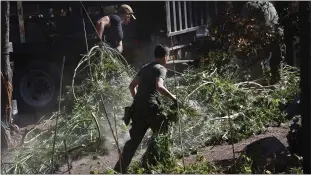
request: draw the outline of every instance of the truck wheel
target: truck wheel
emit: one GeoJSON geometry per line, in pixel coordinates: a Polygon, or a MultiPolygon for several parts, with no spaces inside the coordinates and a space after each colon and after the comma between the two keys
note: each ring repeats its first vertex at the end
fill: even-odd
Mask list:
{"type": "Polygon", "coordinates": [[[17,99],[19,112],[48,112],[52,110],[56,106],[57,102],[59,88],[60,72],[60,66],[55,63],[32,61],[26,66],[22,68],[17,70],[15,87],[15,94],[17,95],[17,99]]]}

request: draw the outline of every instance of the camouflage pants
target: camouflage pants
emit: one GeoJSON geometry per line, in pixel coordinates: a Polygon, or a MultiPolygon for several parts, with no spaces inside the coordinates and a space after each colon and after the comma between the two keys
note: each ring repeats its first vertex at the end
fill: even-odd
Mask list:
{"type": "Polygon", "coordinates": [[[154,140],[155,136],[159,134],[163,134],[168,132],[169,123],[166,119],[164,115],[157,111],[152,111],[144,111],[134,112],[132,120],[132,126],[129,132],[131,138],[125,143],[121,157],[115,165],[114,170],[121,173],[126,173],[129,166],[134,155],[138,147],[146,133],[149,128],[152,130],[153,134],[151,141],[148,145],[147,151],[143,157],[143,162],[152,165],[156,163],[157,156],[155,148],[154,140]]]}

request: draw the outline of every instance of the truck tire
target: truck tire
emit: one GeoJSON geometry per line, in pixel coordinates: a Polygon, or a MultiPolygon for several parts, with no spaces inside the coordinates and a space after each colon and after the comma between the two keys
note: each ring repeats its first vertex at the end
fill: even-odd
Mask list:
{"type": "Polygon", "coordinates": [[[14,78],[14,93],[17,100],[19,113],[50,112],[57,106],[57,102],[58,98],[59,90],[60,75],[61,69],[60,63],[50,62],[36,61],[32,61],[27,64],[20,66],[16,70],[16,74],[14,78]]]}

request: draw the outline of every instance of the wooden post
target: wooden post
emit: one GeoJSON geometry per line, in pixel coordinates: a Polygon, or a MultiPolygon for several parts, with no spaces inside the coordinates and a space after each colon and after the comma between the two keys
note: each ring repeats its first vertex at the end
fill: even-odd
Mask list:
{"type": "Polygon", "coordinates": [[[4,146],[4,150],[8,147],[10,139],[10,135],[6,132],[4,131],[10,127],[12,123],[12,107],[11,103],[12,93],[12,77],[13,75],[11,67],[9,53],[10,49],[9,38],[9,29],[10,7],[10,2],[8,1],[2,1],[2,11],[1,11],[3,18],[2,16],[1,22],[3,26],[2,31],[2,40],[1,67],[1,90],[2,94],[1,99],[1,139],[4,138],[4,140],[2,140],[1,146],[4,146]],[[7,126],[2,126],[5,125],[7,126]]]}
{"type": "Polygon", "coordinates": [[[25,35],[24,21],[23,12],[22,1],[17,1],[17,7],[19,27],[20,39],[20,43],[24,43],[26,42],[25,35]]]}

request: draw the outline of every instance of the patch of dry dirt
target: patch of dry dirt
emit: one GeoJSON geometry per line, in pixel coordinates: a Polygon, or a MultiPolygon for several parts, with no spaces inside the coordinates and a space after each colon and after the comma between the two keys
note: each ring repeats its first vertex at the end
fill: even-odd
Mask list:
{"type": "MultiPolygon", "coordinates": [[[[90,171],[94,171],[96,173],[103,173],[104,170],[108,168],[113,168],[118,159],[117,149],[114,147],[109,150],[109,154],[101,156],[95,155],[89,155],[70,162],[70,174],[90,174],[90,171]]],[[[288,124],[283,125],[285,126],[279,127],[272,127],[268,128],[266,133],[254,136],[234,144],[235,152],[235,157],[237,158],[242,150],[250,143],[263,138],[268,137],[274,136],[287,146],[286,135],[289,130],[287,126],[288,124]]],[[[198,154],[202,155],[210,162],[229,161],[233,159],[232,145],[224,144],[223,145],[211,146],[199,149],[198,154]]],[[[55,121],[53,120],[46,120],[39,123],[41,124],[34,126],[43,130],[45,130],[52,126],[55,121]]],[[[28,125],[28,126],[21,128],[21,132],[13,137],[16,143],[19,143],[25,130],[33,128],[34,125],[28,125]]],[[[63,164],[56,173],[59,174],[67,174],[69,173],[67,164],[63,164]]],[[[188,164],[195,162],[196,158],[196,155],[191,155],[185,158],[185,163],[188,164]]],[[[139,151],[135,157],[136,160],[143,154],[139,151]]],[[[1,160],[10,162],[9,157],[1,160]]]]}
{"type": "MultiPolygon", "coordinates": [[[[72,166],[71,173],[74,174],[89,174],[91,170],[100,173],[102,173],[105,169],[109,168],[113,168],[118,159],[118,154],[116,149],[110,152],[110,155],[104,156],[99,156],[94,161],[93,156],[88,156],[78,160],[72,162],[72,166]]],[[[230,162],[233,158],[232,145],[224,144],[223,145],[211,146],[200,149],[198,153],[202,155],[210,162],[230,162]]],[[[267,137],[275,136],[277,138],[284,144],[287,146],[286,135],[288,131],[288,127],[269,127],[266,133],[250,137],[250,138],[246,139],[234,144],[235,152],[236,159],[240,154],[240,153],[244,148],[246,146],[252,142],[267,137]]],[[[196,159],[196,155],[191,155],[185,158],[185,163],[187,164],[194,163],[196,159]]],[[[67,165],[63,165],[58,173],[68,173],[67,165]]],[[[136,156],[136,159],[140,157],[141,156],[136,156]]]]}
{"type": "MultiPolygon", "coordinates": [[[[286,136],[289,130],[289,128],[285,126],[283,127],[271,127],[267,128],[267,132],[263,134],[253,136],[247,139],[246,139],[234,144],[235,154],[235,158],[239,157],[241,151],[249,144],[260,139],[268,137],[274,136],[278,139],[286,146],[288,145],[287,142],[286,136]]],[[[227,160],[228,161],[234,158],[233,155],[233,149],[231,144],[225,144],[221,145],[205,147],[197,152],[202,155],[210,162],[215,162],[227,160]]],[[[195,162],[196,155],[190,155],[189,157],[185,157],[185,163],[187,164],[195,162]]]]}
{"type": "MultiPolygon", "coordinates": [[[[73,174],[90,174],[90,171],[94,171],[96,173],[101,173],[108,167],[113,167],[116,162],[117,162],[118,158],[118,154],[116,150],[112,150],[109,155],[102,156],[90,155],[82,158],[78,160],[72,161],[70,162],[70,166],[72,166],[71,170],[70,168],[70,173],[73,174]]],[[[67,174],[69,173],[68,168],[68,164],[64,164],[56,173],[57,174],[67,174]]]]}

